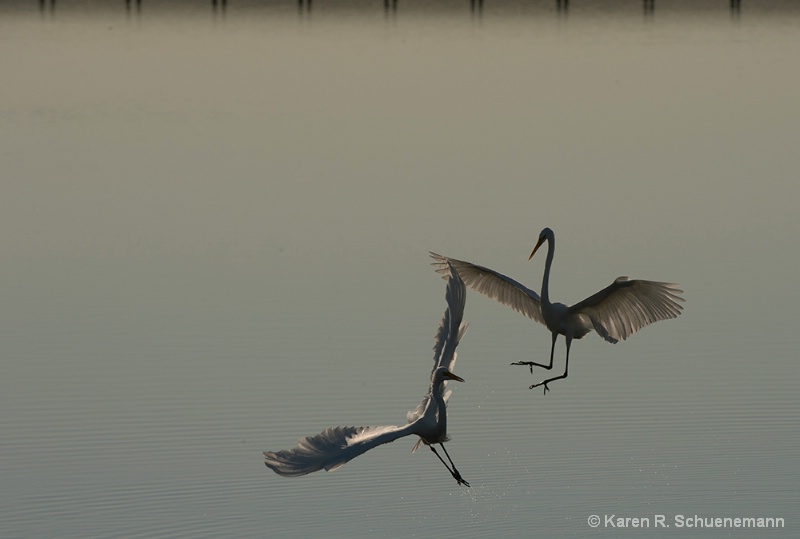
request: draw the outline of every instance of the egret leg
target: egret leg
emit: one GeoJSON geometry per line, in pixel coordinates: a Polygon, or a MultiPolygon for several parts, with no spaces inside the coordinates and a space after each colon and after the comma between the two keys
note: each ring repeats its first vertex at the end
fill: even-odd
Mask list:
{"type": "Polygon", "coordinates": [[[571,337],[566,337],[566,356],[565,369],[563,373],[559,376],[553,377],[532,385],[528,388],[531,389],[541,386],[544,386],[544,395],[549,391],[548,383],[560,379],[565,379],[568,375],[568,370],[569,354],[571,343],[571,337]]]}
{"type": "Polygon", "coordinates": [[[551,370],[553,366],[553,362],[554,350],[558,334],[559,333],[552,333],[552,338],[550,360],[549,365],[540,364],[535,362],[529,361],[525,362],[521,361],[510,364],[513,365],[529,365],[531,374],[533,374],[533,367],[535,366],[551,370]]]}
{"type": "Polygon", "coordinates": [[[440,444],[448,459],[452,467],[452,470],[456,479],[460,484],[464,484],[468,487],[470,487],[469,483],[462,478],[445,447],[443,443],[440,444]]]}
{"type": "MultiPolygon", "coordinates": [[[[457,470],[453,464],[452,469],[448,465],[442,458],[433,446],[434,445],[428,445],[430,449],[445,466],[451,474],[458,484],[463,484],[470,488],[469,483],[462,478],[460,474],[457,470]]],[[[450,461],[452,466],[452,461],[447,453],[445,448],[445,453],[450,461]]],[[[445,445],[439,444],[442,445],[443,450],[445,445]]]]}

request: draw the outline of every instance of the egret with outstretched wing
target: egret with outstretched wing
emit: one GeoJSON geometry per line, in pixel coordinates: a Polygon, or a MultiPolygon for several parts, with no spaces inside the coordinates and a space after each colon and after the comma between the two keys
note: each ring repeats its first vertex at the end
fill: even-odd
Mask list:
{"type": "Polygon", "coordinates": [[[551,331],[552,339],[550,361],[547,365],[529,361],[512,363],[512,365],[528,365],[532,374],[534,365],[550,370],[553,366],[553,356],[557,335],[564,335],[566,343],[566,362],[563,374],[532,384],[530,388],[543,386],[545,394],[549,389],[547,383],[567,377],[570,346],[573,339],[580,339],[592,330],[612,344],[627,338],[640,329],[657,321],[676,317],[682,312],[682,291],[675,284],[640,280],[630,280],[626,277],[620,277],[603,290],[572,306],[551,302],[549,298],[549,278],[555,247],[554,232],[546,227],[541,232],[529,259],[531,259],[542,244],[547,240],[548,248],[541,291],[541,295],[510,278],[486,267],[431,253],[437,272],[447,275],[454,268],[468,287],[515,310],[544,325],[551,331]]]}
{"type": "Polygon", "coordinates": [[[452,391],[446,388],[447,380],[465,381],[452,372],[457,357],[456,348],[468,325],[462,321],[467,289],[457,272],[445,262],[448,269],[446,298],[448,306],[439,325],[434,347],[434,364],[428,393],[414,411],[408,412],[406,426],[354,427],[331,427],[317,435],[300,439],[298,445],[294,449],[263,453],[266,465],[281,476],[299,476],[323,469],[330,471],[335,470],[347,462],[373,448],[409,435],[416,435],[420,438],[413,448],[412,453],[422,444],[426,444],[446,467],[457,483],[470,487],[469,483],[463,479],[443,445],[448,439],[446,429],[447,419],[446,404],[452,391]],[[446,463],[434,448],[434,444],[441,445],[450,464],[446,463]]]}

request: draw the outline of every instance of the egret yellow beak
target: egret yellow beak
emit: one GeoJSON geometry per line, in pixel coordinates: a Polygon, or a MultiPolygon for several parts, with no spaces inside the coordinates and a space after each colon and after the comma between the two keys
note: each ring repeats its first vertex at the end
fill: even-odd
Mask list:
{"type": "Polygon", "coordinates": [[[443,377],[446,378],[461,382],[465,382],[465,380],[449,371],[447,371],[443,373],[443,377]]]}
{"type": "Polygon", "coordinates": [[[530,256],[529,255],[529,260],[531,260],[534,255],[539,248],[544,242],[546,238],[544,236],[540,236],[540,237],[530,256]]]}

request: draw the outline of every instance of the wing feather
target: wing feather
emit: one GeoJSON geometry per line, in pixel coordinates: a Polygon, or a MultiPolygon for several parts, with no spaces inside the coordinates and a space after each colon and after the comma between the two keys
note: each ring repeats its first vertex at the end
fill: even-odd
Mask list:
{"type": "Polygon", "coordinates": [[[403,427],[393,426],[367,427],[340,426],[327,428],[316,436],[300,438],[297,446],[292,449],[264,453],[265,464],[279,475],[286,476],[302,476],[323,469],[332,471],[340,467],[352,459],[379,445],[391,442],[413,432],[409,424],[403,427]]]}
{"type": "Polygon", "coordinates": [[[588,317],[597,333],[606,340],[613,343],[626,339],[634,333],[646,326],[658,321],[677,317],[684,308],[679,304],[685,300],[679,295],[683,293],[676,284],[639,280],[630,280],[626,277],[619,277],[611,285],[569,308],[568,314],[588,317]]]}
{"type": "Polygon", "coordinates": [[[539,294],[513,279],[488,268],[467,262],[447,257],[431,252],[430,255],[434,260],[433,264],[437,272],[443,274],[444,279],[448,278],[448,262],[458,273],[465,284],[470,288],[513,309],[518,312],[540,323],[545,324],[542,314],[539,294]]]}

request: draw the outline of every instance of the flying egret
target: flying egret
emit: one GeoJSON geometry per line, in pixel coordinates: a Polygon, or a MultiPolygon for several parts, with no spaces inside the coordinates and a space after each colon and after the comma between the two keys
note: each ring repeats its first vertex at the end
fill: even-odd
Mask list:
{"type": "Polygon", "coordinates": [[[569,351],[573,339],[580,339],[592,330],[612,344],[627,338],[637,331],[654,322],[677,317],[684,308],[677,302],[685,300],[678,295],[684,292],[675,284],[640,280],[630,280],[625,276],[617,278],[612,284],[595,294],[572,306],[551,302],[549,296],[549,276],[555,248],[554,232],[549,228],[544,227],[530,256],[529,261],[546,240],[548,248],[540,296],[515,280],[485,267],[432,253],[437,272],[446,274],[454,267],[468,287],[511,308],[546,326],[552,333],[550,363],[546,365],[530,361],[519,361],[511,365],[529,365],[532,374],[534,365],[549,370],[553,368],[553,356],[557,335],[564,335],[566,343],[566,362],[563,374],[546,379],[530,386],[530,390],[543,385],[545,395],[549,390],[548,383],[568,376],[569,351]]]}
{"type": "Polygon", "coordinates": [[[466,293],[465,285],[456,271],[449,266],[446,298],[448,306],[439,325],[434,347],[434,364],[428,393],[414,411],[408,411],[406,426],[354,427],[330,427],[315,436],[301,438],[294,449],[263,453],[266,465],[281,476],[301,476],[324,468],[329,471],[335,470],[347,462],[373,448],[412,434],[420,437],[411,452],[416,451],[424,442],[445,466],[459,485],[471,486],[461,477],[443,443],[448,440],[446,429],[447,421],[446,404],[452,391],[446,388],[447,380],[465,381],[452,372],[457,356],[455,349],[467,329],[467,324],[462,322],[466,293]],[[450,464],[446,463],[435,449],[434,444],[440,444],[450,464]]]}

